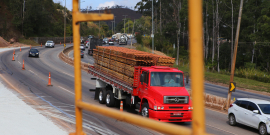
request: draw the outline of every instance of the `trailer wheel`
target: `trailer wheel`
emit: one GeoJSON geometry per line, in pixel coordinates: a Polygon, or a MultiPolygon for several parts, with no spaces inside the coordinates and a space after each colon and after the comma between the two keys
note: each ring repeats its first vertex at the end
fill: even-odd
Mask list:
{"type": "Polygon", "coordinates": [[[141,115],[144,117],[149,117],[149,107],[148,103],[144,103],[142,106],[141,115]]]}
{"type": "Polygon", "coordinates": [[[104,104],[106,99],[105,98],[106,95],[105,90],[101,89],[99,91],[99,95],[98,100],[99,98],[99,103],[104,104]]]}
{"type": "Polygon", "coordinates": [[[115,104],[115,100],[113,92],[110,90],[108,90],[106,94],[106,106],[111,107],[113,107],[115,104]]]}

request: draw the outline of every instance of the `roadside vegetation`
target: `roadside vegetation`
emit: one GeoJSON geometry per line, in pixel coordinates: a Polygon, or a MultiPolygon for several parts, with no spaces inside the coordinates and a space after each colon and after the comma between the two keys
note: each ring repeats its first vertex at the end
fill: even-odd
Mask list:
{"type": "Polygon", "coordinates": [[[28,45],[36,46],[40,45],[39,44],[32,40],[23,38],[21,38],[17,41],[20,43],[28,45]]]}

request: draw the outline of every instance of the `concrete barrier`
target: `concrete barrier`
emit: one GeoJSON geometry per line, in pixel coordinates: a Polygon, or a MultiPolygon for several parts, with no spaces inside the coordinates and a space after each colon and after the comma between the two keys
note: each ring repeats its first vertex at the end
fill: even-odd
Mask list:
{"type": "MultiPolygon", "coordinates": [[[[73,66],[74,64],[74,58],[70,58],[68,55],[69,52],[73,50],[73,46],[69,47],[68,47],[61,52],[59,53],[59,57],[60,59],[68,64],[73,66]]],[[[93,65],[83,62],[81,62],[81,69],[84,71],[88,72],[88,68],[89,66],[93,66],[93,65]]]]}

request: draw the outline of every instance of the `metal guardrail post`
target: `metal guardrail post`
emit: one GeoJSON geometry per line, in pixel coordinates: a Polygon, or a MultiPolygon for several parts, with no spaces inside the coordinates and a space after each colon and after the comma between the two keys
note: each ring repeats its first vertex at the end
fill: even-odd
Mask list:
{"type": "Polygon", "coordinates": [[[204,83],[203,85],[204,78],[204,74],[203,53],[203,46],[202,41],[203,43],[202,36],[203,38],[202,25],[203,25],[202,18],[202,0],[189,0],[189,12],[188,10],[189,16],[189,25],[190,39],[189,37],[190,45],[190,69],[192,82],[191,86],[192,92],[193,107],[193,111],[192,118],[193,116],[192,129],[192,134],[197,135],[204,134],[205,132],[205,120],[204,103],[204,99],[203,95],[204,91],[204,83]]]}

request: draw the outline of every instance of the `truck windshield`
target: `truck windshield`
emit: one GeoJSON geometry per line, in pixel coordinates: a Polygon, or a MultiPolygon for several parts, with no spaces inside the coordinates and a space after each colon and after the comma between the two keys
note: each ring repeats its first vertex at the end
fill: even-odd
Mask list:
{"type": "Polygon", "coordinates": [[[151,74],[151,78],[150,82],[151,86],[155,86],[172,87],[183,87],[183,75],[182,73],[170,72],[152,72],[151,74]]]}

